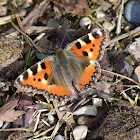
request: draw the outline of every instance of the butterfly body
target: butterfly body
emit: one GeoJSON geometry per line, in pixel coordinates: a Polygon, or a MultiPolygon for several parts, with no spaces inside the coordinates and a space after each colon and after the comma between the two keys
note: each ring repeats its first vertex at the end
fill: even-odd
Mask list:
{"type": "Polygon", "coordinates": [[[104,47],[105,49],[105,44],[108,39],[107,33],[103,30],[99,30],[99,31],[87,34],[87,35],[81,38],[69,45],[63,50],[59,52],[54,55],[50,56],[39,62],[27,70],[17,78],[15,82],[15,86],[22,91],[39,93],[42,92],[46,94],[49,98],[54,100],[61,101],[64,99],[68,99],[74,96],[75,88],[80,91],[81,90],[91,86],[94,86],[96,81],[100,74],[100,67],[97,61],[101,59],[103,55],[104,47]]]}

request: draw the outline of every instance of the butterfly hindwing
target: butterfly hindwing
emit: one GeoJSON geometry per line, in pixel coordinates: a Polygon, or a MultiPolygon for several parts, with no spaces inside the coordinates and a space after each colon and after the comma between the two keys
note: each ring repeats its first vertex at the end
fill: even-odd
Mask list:
{"type": "Polygon", "coordinates": [[[82,74],[81,75],[81,76],[78,83],[79,87],[80,90],[84,88],[86,88],[90,87],[95,86],[95,84],[97,80],[97,79],[100,75],[100,65],[98,64],[99,63],[93,60],[90,60],[89,63],[89,65],[85,67],[85,68],[82,74]]]}

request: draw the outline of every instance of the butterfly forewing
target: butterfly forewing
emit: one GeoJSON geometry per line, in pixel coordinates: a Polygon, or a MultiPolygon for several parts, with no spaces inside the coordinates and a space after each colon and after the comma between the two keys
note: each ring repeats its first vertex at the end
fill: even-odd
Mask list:
{"type": "Polygon", "coordinates": [[[98,30],[97,32],[93,32],[86,35],[77,40],[74,45],[70,48],[71,51],[78,56],[84,57],[91,60],[100,60],[102,58],[104,51],[105,46],[108,39],[108,37],[107,33],[103,30],[98,30]]]}

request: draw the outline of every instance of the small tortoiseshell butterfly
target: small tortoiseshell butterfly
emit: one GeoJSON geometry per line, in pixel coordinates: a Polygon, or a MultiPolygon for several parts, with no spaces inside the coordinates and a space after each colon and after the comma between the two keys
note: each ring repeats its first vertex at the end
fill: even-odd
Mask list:
{"type": "Polygon", "coordinates": [[[97,79],[100,75],[100,66],[97,61],[101,59],[103,57],[105,45],[108,40],[108,33],[103,30],[99,30],[95,32],[92,32],[84,36],[70,44],[63,50],[59,52],[44,59],[25,71],[25,72],[20,75],[15,81],[15,87],[16,87],[21,91],[31,92],[36,93],[42,93],[46,95],[51,100],[56,100],[60,102],[63,100],[69,99],[74,95],[75,89],[75,88],[80,91],[80,90],[85,89],[89,87],[95,86],[95,83],[97,79]]]}

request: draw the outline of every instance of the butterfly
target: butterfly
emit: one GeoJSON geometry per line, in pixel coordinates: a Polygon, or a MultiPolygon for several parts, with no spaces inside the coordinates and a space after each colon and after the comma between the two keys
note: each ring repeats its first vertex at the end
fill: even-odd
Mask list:
{"type": "Polygon", "coordinates": [[[59,102],[63,101],[68,100],[75,96],[75,88],[79,91],[86,89],[90,87],[94,87],[97,80],[100,75],[100,66],[98,62],[98,61],[102,59],[106,45],[106,43],[109,39],[108,34],[106,31],[102,30],[98,30],[95,32],[91,32],[86,35],[67,45],[64,50],[61,51],[53,55],[47,57],[41,61],[37,63],[17,77],[14,84],[16,88],[21,91],[31,92],[37,94],[42,93],[46,96],[51,100],[55,100],[59,102]]]}

